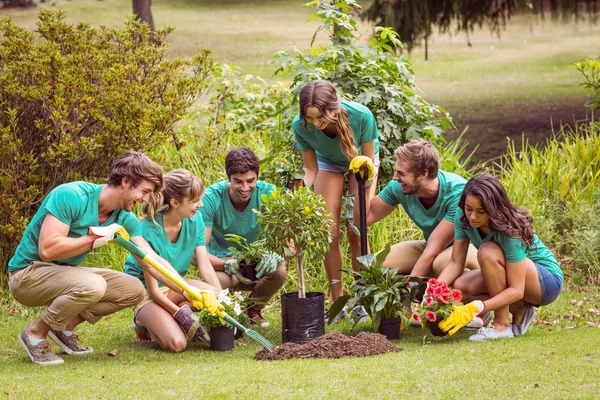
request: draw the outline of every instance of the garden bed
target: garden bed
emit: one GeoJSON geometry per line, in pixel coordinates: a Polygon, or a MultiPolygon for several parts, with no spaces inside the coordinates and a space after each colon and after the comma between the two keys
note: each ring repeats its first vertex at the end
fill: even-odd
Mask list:
{"type": "Polygon", "coordinates": [[[255,360],[269,361],[299,358],[331,358],[354,357],[363,357],[392,352],[399,352],[399,348],[389,341],[381,334],[366,332],[362,332],[353,337],[344,335],[336,331],[334,331],[304,344],[289,343],[285,343],[279,346],[273,347],[271,351],[263,349],[256,353],[255,360]]]}

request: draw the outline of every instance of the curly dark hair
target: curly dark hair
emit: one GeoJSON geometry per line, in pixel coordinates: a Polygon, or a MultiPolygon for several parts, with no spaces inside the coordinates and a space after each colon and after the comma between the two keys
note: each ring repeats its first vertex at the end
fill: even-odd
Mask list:
{"type": "Polygon", "coordinates": [[[466,184],[459,202],[459,206],[463,213],[461,219],[461,223],[464,228],[468,228],[470,225],[465,213],[465,204],[467,196],[473,196],[479,199],[489,218],[490,227],[512,238],[520,239],[526,245],[528,250],[533,244],[534,238],[534,232],[532,224],[533,219],[527,210],[514,204],[510,200],[502,183],[495,177],[490,174],[484,173],[473,177],[466,184]]]}
{"type": "Polygon", "coordinates": [[[230,150],[226,157],[225,165],[226,167],[226,174],[229,180],[233,174],[241,173],[243,174],[252,171],[259,175],[260,168],[258,156],[249,148],[244,146],[238,146],[230,150]]]}

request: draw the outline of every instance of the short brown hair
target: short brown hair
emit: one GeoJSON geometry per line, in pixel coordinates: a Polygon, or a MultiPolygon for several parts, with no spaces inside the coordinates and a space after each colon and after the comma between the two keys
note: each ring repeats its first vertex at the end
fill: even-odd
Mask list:
{"type": "Polygon", "coordinates": [[[414,139],[400,146],[395,150],[394,155],[397,159],[408,164],[411,172],[421,175],[424,175],[426,169],[428,172],[428,179],[434,179],[437,177],[440,166],[440,158],[437,149],[430,143],[424,139],[420,138],[418,139],[414,139]]]}
{"type": "Polygon", "coordinates": [[[258,157],[252,150],[244,146],[239,146],[234,148],[227,154],[225,163],[227,176],[229,180],[233,174],[242,173],[253,171],[258,175],[260,169],[258,157]]]}
{"type": "Polygon", "coordinates": [[[160,166],[143,153],[132,151],[127,151],[113,161],[110,167],[107,179],[107,183],[112,186],[117,186],[121,184],[124,177],[126,177],[132,182],[134,187],[138,186],[143,180],[145,180],[155,184],[154,192],[161,191],[163,184],[163,174],[160,166]]]}

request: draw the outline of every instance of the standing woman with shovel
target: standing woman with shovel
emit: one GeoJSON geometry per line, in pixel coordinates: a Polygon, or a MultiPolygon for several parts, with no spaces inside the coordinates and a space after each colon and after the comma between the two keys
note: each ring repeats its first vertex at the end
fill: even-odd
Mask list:
{"type": "MultiPolygon", "coordinates": [[[[329,252],[325,256],[324,262],[333,301],[342,295],[343,289],[341,282],[342,256],[340,244],[340,217],[345,185],[347,175],[348,191],[356,197],[358,185],[354,174],[348,174],[349,170],[358,166],[351,165],[351,161],[359,155],[367,156],[374,165],[374,176],[366,185],[366,204],[373,197],[376,185],[377,172],[379,165],[379,136],[376,121],[370,110],[358,103],[340,100],[334,87],[329,81],[309,81],[300,91],[300,111],[292,123],[297,145],[302,152],[305,175],[304,182],[309,187],[314,186],[314,192],[323,196],[328,208],[334,216],[332,239],[329,252]]],[[[348,236],[351,252],[353,269],[358,270],[359,266],[355,259],[362,254],[359,238],[352,228],[348,227],[348,236]]],[[[346,311],[342,310],[335,320],[347,317],[346,311]]],[[[357,209],[353,217],[354,221],[359,221],[357,209]]]]}
{"type": "MultiPolygon", "coordinates": [[[[221,285],[209,261],[205,245],[203,220],[199,210],[201,206],[201,199],[205,189],[201,180],[185,169],[175,169],[164,176],[164,187],[162,192],[152,195],[144,207],[145,219],[142,223],[142,235],[158,255],[167,260],[180,275],[184,276],[188,271],[192,256],[196,256],[199,271],[203,281],[187,279],[188,284],[202,290],[221,290],[221,285]]],[[[193,313],[187,300],[182,293],[173,291],[167,287],[161,285],[130,255],[125,264],[125,272],[139,278],[144,284],[147,290],[146,298],[134,309],[137,341],[149,341],[153,338],[164,351],[179,352],[186,348],[188,340],[205,342],[209,341],[207,332],[193,313]]]]}

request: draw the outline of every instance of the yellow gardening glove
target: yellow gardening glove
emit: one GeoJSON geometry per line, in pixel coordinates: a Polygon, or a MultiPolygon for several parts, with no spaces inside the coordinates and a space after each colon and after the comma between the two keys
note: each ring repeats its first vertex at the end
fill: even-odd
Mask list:
{"type": "Polygon", "coordinates": [[[473,318],[475,316],[483,312],[485,308],[484,302],[476,300],[463,306],[452,306],[452,313],[443,321],[438,324],[439,328],[451,336],[470,322],[473,318]]]}
{"type": "Polygon", "coordinates": [[[92,244],[93,249],[100,247],[108,243],[111,244],[115,244],[114,238],[117,233],[126,240],[129,240],[129,235],[125,228],[118,224],[114,223],[108,226],[88,227],[88,235],[94,236],[94,240],[92,244]]]}
{"type": "Polygon", "coordinates": [[[370,182],[373,180],[375,168],[373,162],[370,157],[364,156],[357,156],[351,160],[349,168],[352,173],[356,174],[360,172],[361,178],[364,178],[364,171],[361,167],[366,164],[367,176],[366,183],[370,182]]]}
{"type": "Polygon", "coordinates": [[[222,305],[218,303],[217,299],[214,293],[210,291],[202,290],[192,287],[191,289],[198,294],[197,298],[191,295],[186,291],[182,291],[183,296],[192,304],[192,306],[200,310],[206,308],[208,312],[212,315],[216,314],[220,316],[224,314],[224,309],[222,305]]]}

